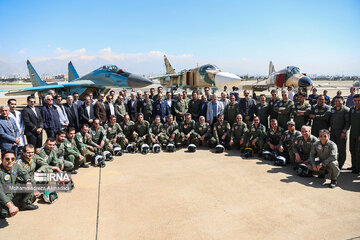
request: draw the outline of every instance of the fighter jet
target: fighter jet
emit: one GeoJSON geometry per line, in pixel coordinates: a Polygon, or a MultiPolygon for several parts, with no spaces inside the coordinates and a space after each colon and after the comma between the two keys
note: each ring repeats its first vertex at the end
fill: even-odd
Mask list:
{"type": "Polygon", "coordinates": [[[68,63],[68,82],[60,84],[55,83],[53,84],[49,84],[43,81],[39,76],[28,59],[27,61],[27,65],[30,77],[32,83],[32,87],[21,89],[9,90],[4,94],[8,96],[32,94],[38,93],[39,97],[43,97],[46,92],[51,89],[55,90],[57,94],[61,95],[65,97],[78,91],[80,99],[83,99],[86,94],[93,93],[94,97],[101,92],[107,93],[112,87],[137,88],[142,88],[151,85],[153,81],[138,75],[124,71],[125,70],[119,68],[115,65],[105,65],[81,77],[80,78],[71,61],[68,63]]]}
{"type": "Polygon", "coordinates": [[[312,84],[312,80],[303,73],[301,73],[299,68],[294,66],[287,66],[286,68],[276,72],[274,66],[270,60],[269,67],[269,76],[267,80],[260,81],[253,85],[243,85],[241,88],[256,91],[261,91],[268,90],[271,88],[279,88],[292,87],[297,88],[299,87],[308,89],[312,84]]]}
{"type": "Polygon", "coordinates": [[[168,87],[173,87],[178,86],[178,87],[194,89],[208,87],[215,89],[217,88],[221,88],[226,85],[231,86],[237,85],[241,82],[241,78],[233,73],[225,72],[221,71],[216,65],[208,64],[198,67],[191,69],[179,71],[181,72],[176,73],[174,69],[165,55],[164,56],[164,61],[166,69],[166,74],[164,75],[151,78],[152,79],[158,79],[161,85],[168,87]]]}

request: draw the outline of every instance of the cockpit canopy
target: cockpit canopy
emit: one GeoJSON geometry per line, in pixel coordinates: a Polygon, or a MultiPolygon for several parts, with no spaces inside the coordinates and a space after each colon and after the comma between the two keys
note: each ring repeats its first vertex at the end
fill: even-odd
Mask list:
{"type": "Polygon", "coordinates": [[[295,74],[300,74],[300,69],[297,67],[293,66],[289,66],[287,69],[288,73],[295,74]]]}
{"type": "Polygon", "coordinates": [[[101,67],[97,70],[105,70],[109,72],[117,73],[119,74],[125,72],[123,69],[119,69],[116,65],[105,65],[101,67]]]}
{"type": "Polygon", "coordinates": [[[201,72],[205,72],[207,70],[220,70],[216,65],[208,64],[201,66],[199,70],[201,72]]]}

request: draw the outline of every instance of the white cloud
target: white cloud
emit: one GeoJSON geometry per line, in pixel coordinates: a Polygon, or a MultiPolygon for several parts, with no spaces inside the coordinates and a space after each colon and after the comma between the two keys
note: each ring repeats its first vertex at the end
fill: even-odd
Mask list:
{"type": "Polygon", "coordinates": [[[19,50],[19,54],[23,54],[21,55],[25,54],[28,49],[26,48],[22,48],[24,49],[19,50]]]}

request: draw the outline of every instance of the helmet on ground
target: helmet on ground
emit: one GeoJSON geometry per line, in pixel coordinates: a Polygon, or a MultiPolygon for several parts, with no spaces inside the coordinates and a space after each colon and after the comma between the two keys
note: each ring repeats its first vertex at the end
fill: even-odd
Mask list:
{"type": "Polygon", "coordinates": [[[161,150],[161,146],[158,144],[154,144],[152,149],[153,153],[159,153],[161,150]]]}
{"type": "Polygon", "coordinates": [[[126,148],[128,153],[134,153],[135,152],[135,148],[133,144],[128,144],[128,146],[126,148]]]}
{"type": "Polygon", "coordinates": [[[263,159],[268,160],[270,160],[271,162],[273,154],[269,151],[263,151],[262,154],[263,159]]]}
{"type": "Polygon", "coordinates": [[[168,152],[175,152],[176,150],[175,144],[171,142],[167,144],[166,148],[168,152]]]}
{"type": "Polygon", "coordinates": [[[245,148],[244,153],[244,157],[247,158],[253,157],[254,153],[254,152],[253,148],[247,147],[249,148],[245,148]]]}
{"type": "Polygon", "coordinates": [[[217,144],[215,148],[216,152],[217,153],[223,153],[225,149],[223,145],[219,144],[218,145],[217,144]]]}
{"type": "Polygon", "coordinates": [[[189,144],[188,147],[188,151],[190,152],[194,152],[198,149],[197,148],[195,144],[189,144]]]}
{"type": "Polygon", "coordinates": [[[298,164],[295,168],[295,170],[297,174],[298,175],[302,177],[310,177],[311,175],[311,173],[307,166],[305,164],[301,163],[302,164],[298,164]]]}
{"type": "Polygon", "coordinates": [[[58,195],[57,192],[53,191],[49,192],[51,191],[45,190],[43,194],[42,195],[43,199],[46,203],[50,203],[50,204],[54,202],[58,199],[58,195]]]}
{"type": "Polygon", "coordinates": [[[117,145],[116,147],[114,144],[113,153],[115,156],[122,156],[123,152],[121,146],[117,145]]]}
{"type": "Polygon", "coordinates": [[[112,161],[113,159],[113,157],[111,153],[109,152],[111,151],[104,151],[103,155],[106,161],[112,161]]]}
{"type": "Polygon", "coordinates": [[[104,157],[102,155],[98,154],[94,156],[93,159],[92,164],[96,166],[102,167],[102,168],[106,166],[104,157]]]}
{"type": "Polygon", "coordinates": [[[141,148],[141,152],[142,154],[146,154],[149,153],[150,149],[149,145],[147,144],[142,144],[141,148]]]}
{"type": "Polygon", "coordinates": [[[286,158],[282,156],[277,156],[275,161],[275,165],[280,166],[285,166],[287,162],[286,158]]]}

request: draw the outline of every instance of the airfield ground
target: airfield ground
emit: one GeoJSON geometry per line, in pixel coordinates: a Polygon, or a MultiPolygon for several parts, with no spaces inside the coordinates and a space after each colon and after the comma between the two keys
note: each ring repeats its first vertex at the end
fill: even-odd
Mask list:
{"type": "MultiPolygon", "coordinates": [[[[329,179],[303,178],[295,176],[291,167],[276,167],[271,162],[255,159],[242,159],[237,151],[229,151],[222,154],[217,154],[207,149],[200,149],[195,153],[188,153],[183,149],[173,153],[146,154],[126,154],[109,163],[101,172],[101,189],[100,194],[98,239],[360,239],[360,176],[352,174],[346,170],[342,171],[339,178],[339,186],[334,189],[328,188],[329,179]]],[[[39,209],[35,211],[21,212],[15,217],[0,221],[0,239],[95,239],[96,227],[99,173],[99,168],[92,167],[88,169],[82,169],[74,176],[75,188],[71,193],[61,193],[58,201],[51,205],[38,203],[39,209]]],[[[347,161],[344,167],[350,166],[350,157],[347,149],[347,161]]],[[[4,104],[7,99],[1,98],[0,104],[4,104]]],[[[348,91],[343,91],[344,95],[348,95],[348,91]]],[[[329,91],[331,97],[336,94],[329,91]]],[[[24,103],[23,97],[20,102],[24,103]]]]}

